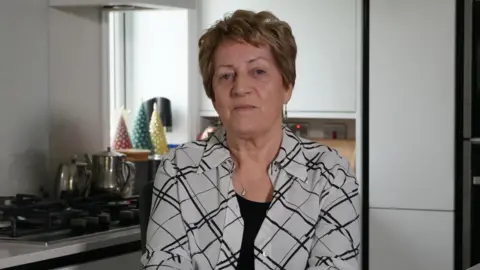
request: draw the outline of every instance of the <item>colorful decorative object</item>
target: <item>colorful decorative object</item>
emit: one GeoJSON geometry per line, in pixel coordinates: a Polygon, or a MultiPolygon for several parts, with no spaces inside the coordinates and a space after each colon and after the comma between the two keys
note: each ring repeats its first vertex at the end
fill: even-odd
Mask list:
{"type": "Polygon", "coordinates": [[[168,153],[168,146],[165,134],[165,129],[161,120],[156,104],[155,103],[153,110],[150,122],[149,129],[152,142],[152,143],[154,147],[154,153],[158,155],[162,155],[168,153]]]}
{"type": "Polygon", "coordinates": [[[133,147],[137,149],[143,149],[154,150],[151,138],[149,127],[149,118],[147,113],[147,109],[144,103],[142,103],[139,110],[133,125],[132,135],[132,139],[133,147]]]}
{"type": "Polygon", "coordinates": [[[129,149],[133,148],[131,140],[129,135],[128,130],[125,119],[124,114],[122,113],[119,119],[113,143],[112,142],[112,147],[115,149],[129,149]]]}

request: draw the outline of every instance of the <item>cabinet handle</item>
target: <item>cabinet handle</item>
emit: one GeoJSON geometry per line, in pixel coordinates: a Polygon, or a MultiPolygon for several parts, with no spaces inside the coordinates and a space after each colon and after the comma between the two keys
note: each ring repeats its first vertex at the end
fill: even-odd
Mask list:
{"type": "Polygon", "coordinates": [[[476,176],[474,177],[473,178],[473,185],[480,185],[480,176],[476,176]]]}

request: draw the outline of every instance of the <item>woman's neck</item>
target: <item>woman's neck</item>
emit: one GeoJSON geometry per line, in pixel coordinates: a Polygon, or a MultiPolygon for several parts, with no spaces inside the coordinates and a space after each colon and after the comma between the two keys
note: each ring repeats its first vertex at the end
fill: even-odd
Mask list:
{"type": "Polygon", "coordinates": [[[237,137],[233,134],[227,133],[227,144],[233,159],[238,169],[239,169],[243,166],[250,167],[251,165],[267,167],[276,157],[280,148],[283,138],[282,126],[281,125],[272,129],[268,132],[261,135],[249,138],[241,138],[237,137]]]}

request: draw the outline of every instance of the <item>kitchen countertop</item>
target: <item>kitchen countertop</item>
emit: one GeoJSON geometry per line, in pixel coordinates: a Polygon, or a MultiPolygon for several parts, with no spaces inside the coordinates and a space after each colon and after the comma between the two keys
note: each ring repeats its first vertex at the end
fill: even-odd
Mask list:
{"type": "Polygon", "coordinates": [[[93,250],[132,242],[140,240],[140,230],[139,226],[133,226],[132,228],[120,231],[103,233],[98,235],[84,237],[84,238],[72,240],[66,240],[59,243],[49,245],[21,243],[4,241],[0,241],[0,269],[22,265],[50,259],[58,258],[93,250]]]}
{"type": "Polygon", "coordinates": [[[473,267],[466,269],[469,270],[480,270],[480,264],[476,264],[478,265],[472,266],[473,267]]]}

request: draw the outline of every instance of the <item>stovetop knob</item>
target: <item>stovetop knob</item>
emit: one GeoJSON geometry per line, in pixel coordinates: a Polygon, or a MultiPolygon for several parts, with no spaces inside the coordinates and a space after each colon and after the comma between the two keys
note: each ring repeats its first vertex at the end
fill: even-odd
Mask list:
{"type": "Polygon", "coordinates": [[[99,217],[90,216],[85,218],[88,226],[95,226],[99,224],[99,217]]]}
{"type": "Polygon", "coordinates": [[[133,216],[134,220],[134,223],[139,223],[140,215],[140,210],[138,209],[134,209],[130,210],[132,211],[134,218],[133,216]]]}
{"type": "Polygon", "coordinates": [[[111,215],[108,213],[101,213],[97,216],[99,220],[100,229],[101,228],[103,230],[108,230],[110,226],[111,222],[111,215]]]}
{"type": "Polygon", "coordinates": [[[99,221],[99,223],[110,223],[111,221],[111,217],[109,213],[102,213],[98,215],[99,221]]]}
{"type": "Polygon", "coordinates": [[[87,225],[87,219],[85,218],[74,218],[70,219],[70,226],[74,228],[85,228],[87,225]]]}
{"type": "Polygon", "coordinates": [[[131,220],[129,219],[133,220],[134,216],[134,214],[132,210],[123,210],[121,211],[120,211],[119,215],[119,219],[122,220],[131,220]]]}
{"type": "Polygon", "coordinates": [[[139,216],[139,211],[140,213],[139,209],[132,209],[129,211],[133,211],[131,212],[133,213],[135,217],[139,216]]]}
{"type": "Polygon", "coordinates": [[[129,226],[133,224],[135,222],[134,213],[132,210],[122,210],[121,212],[120,210],[119,217],[120,225],[125,226],[129,226]]]}

